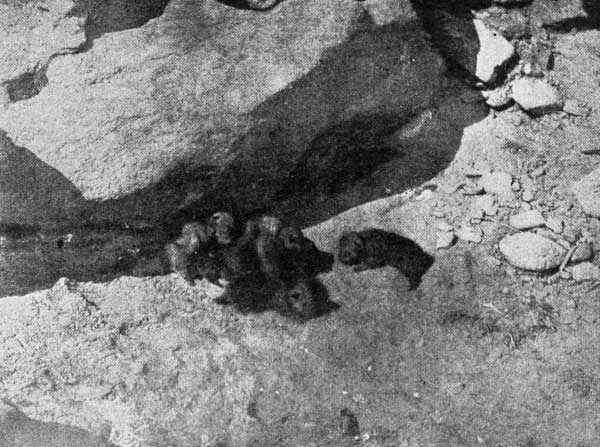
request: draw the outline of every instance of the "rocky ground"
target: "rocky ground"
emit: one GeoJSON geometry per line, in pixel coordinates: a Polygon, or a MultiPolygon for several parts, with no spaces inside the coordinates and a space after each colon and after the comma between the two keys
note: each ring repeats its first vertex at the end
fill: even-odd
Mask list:
{"type": "MultiPolygon", "coordinates": [[[[201,280],[192,288],[174,274],[149,278],[115,275],[110,268],[116,257],[142,239],[121,230],[44,235],[35,229],[17,241],[3,239],[2,265],[5,271],[21,272],[4,291],[12,296],[0,299],[0,398],[0,444],[33,447],[67,445],[170,446],[511,446],[598,446],[600,439],[597,409],[600,396],[600,338],[597,327],[600,316],[600,264],[596,253],[600,243],[600,38],[592,5],[576,2],[536,2],[522,6],[498,3],[474,13],[477,18],[510,41],[517,55],[494,84],[468,77],[468,63],[441,76],[441,90],[384,141],[400,155],[370,167],[367,175],[348,180],[340,189],[317,183],[309,193],[283,197],[272,209],[307,227],[305,232],[322,250],[333,251],[343,230],[377,227],[409,236],[436,258],[417,290],[410,291],[405,276],[389,267],[357,273],[338,263],[320,278],[339,310],[301,324],[272,312],[242,316],[212,301],[222,290],[201,280]],[[356,416],[355,427],[342,412],[356,416]],[[55,247],[59,236],[65,247],[55,247]]],[[[62,182],[65,196],[74,193],[69,182],[62,182]]]]}

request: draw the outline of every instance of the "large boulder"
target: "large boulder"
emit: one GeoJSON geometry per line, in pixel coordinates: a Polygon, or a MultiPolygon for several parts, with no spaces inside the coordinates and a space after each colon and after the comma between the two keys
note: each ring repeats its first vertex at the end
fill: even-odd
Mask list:
{"type": "MultiPolygon", "coordinates": [[[[130,16],[126,24],[119,24],[114,11],[111,20],[94,19],[99,2],[81,2],[63,17],[88,17],[86,32],[88,41],[74,54],[58,50],[49,60],[44,81],[26,95],[9,98],[0,114],[0,126],[17,145],[25,147],[72,182],[86,199],[119,199],[147,190],[162,180],[186,186],[175,200],[183,200],[187,194],[201,193],[226,173],[227,177],[220,187],[231,185],[237,194],[261,202],[269,199],[316,137],[327,135],[328,129],[352,131],[343,125],[365,117],[374,123],[380,117],[387,124],[370,132],[389,133],[429,104],[439,87],[443,64],[421,31],[409,0],[359,3],[353,0],[287,0],[265,13],[232,7],[233,2],[172,0],[161,15],[136,28],[130,16]]],[[[138,214],[163,212],[179,203],[163,203],[152,209],[142,201],[138,214]]],[[[3,53],[0,67],[11,56],[3,53]]]]}

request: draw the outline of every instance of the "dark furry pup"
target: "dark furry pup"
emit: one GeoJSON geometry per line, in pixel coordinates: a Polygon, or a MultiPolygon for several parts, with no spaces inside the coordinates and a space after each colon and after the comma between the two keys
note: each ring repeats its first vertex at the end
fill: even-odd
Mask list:
{"type": "Polygon", "coordinates": [[[406,276],[410,284],[410,289],[418,288],[422,277],[434,262],[434,258],[422,250],[418,244],[407,238],[394,233],[378,229],[368,229],[360,232],[345,232],[340,238],[338,246],[338,258],[343,264],[354,266],[354,271],[360,271],[387,266],[395,267],[406,276]]]}
{"type": "Polygon", "coordinates": [[[330,270],[334,260],[333,255],[318,250],[312,241],[302,235],[299,229],[292,227],[285,227],[278,218],[271,216],[259,216],[247,221],[242,235],[234,245],[220,248],[214,255],[213,261],[218,267],[219,277],[228,282],[223,295],[218,301],[222,304],[232,304],[242,312],[258,312],[273,309],[283,314],[303,320],[315,317],[332,309],[335,305],[327,299],[327,294],[324,288],[315,277],[318,273],[330,270]]]}

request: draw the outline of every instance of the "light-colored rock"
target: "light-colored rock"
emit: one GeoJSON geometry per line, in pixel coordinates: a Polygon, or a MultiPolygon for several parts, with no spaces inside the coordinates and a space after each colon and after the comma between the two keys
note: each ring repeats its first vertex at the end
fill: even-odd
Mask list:
{"type": "Polygon", "coordinates": [[[545,223],[546,227],[553,231],[553,232],[557,234],[561,234],[564,228],[564,221],[559,217],[555,216],[551,216],[547,218],[545,223]]]}
{"type": "Polygon", "coordinates": [[[473,23],[479,39],[480,48],[477,57],[477,66],[475,74],[482,82],[489,83],[495,79],[502,66],[515,55],[514,47],[498,32],[487,27],[483,21],[474,18],[473,23]]]}
{"type": "Polygon", "coordinates": [[[600,268],[594,264],[590,262],[583,262],[575,265],[571,268],[571,272],[573,279],[577,282],[591,281],[600,280],[600,268]]]}
{"type": "Polygon", "coordinates": [[[566,253],[566,249],[554,242],[550,240],[531,232],[525,232],[507,236],[500,241],[499,246],[500,251],[511,265],[521,269],[541,272],[556,268],[560,265],[566,253]]]}
{"type": "Polygon", "coordinates": [[[445,221],[440,221],[435,223],[435,228],[443,232],[449,232],[453,231],[453,226],[447,222],[445,221]]]}
{"type": "Polygon", "coordinates": [[[475,228],[468,226],[464,225],[456,229],[455,233],[458,238],[467,242],[480,243],[482,240],[483,235],[483,231],[479,228],[475,228]]]}
{"type": "Polygon", "coordinates": [[[596,169],[572,185],[571,190],[582,207],[585,213],[596,218],[600,218],[600,168],[596,168],[596,169]]]}
{"type": "Polygon", "coordinates": [[[579,262],[588,261],[592,259],[594,255],[594,249],[592,243],[585,242],[577,245],[577,246],[571,257],[570,262],[574,264],[579,262]]]}
{"type": "Polygon", "coordinates": [[[451,231],[446,231],[448,232],[442,232],[438,233],[436,244],[436,248],[437,250],[441,249],[445,249],[451,247],[454,243],[456,239],[456,238],[455,234],[451,231]]]}
{"type": "Polygon", "coordinates": [[[509,224],[513,227],[520,230],[524,230],[542,226],[546,224],[546,222],[543,216],[539,211],[535,210],[530,210],[514,215],[510,216],[509,220],[509,224]]]}
{"type": "Polygon", "coordinates": [[[578,116],[582,116],[586,114],[587,113],[585,109],[579,105],[580,104],[576,101],[571,99],[566,99],[563,106],[563,111],[571,115],[578,116]]]}
{"type": "MultiPolygon", "coordinates": [[[[17,145],[27,148],[47,164],[59,170],[87,199],[117,199],[156,184],[168,175],[203,179],[182,194],[206,191],[212,184],[226,185],[234,197],[257,205],[272,196],[316,137],[358,116],[369,116],[375,113],[398,113],[400,122],[427,108],[439,89],[444,63],[417,25],[411,3],[407,0],[377,2],[391,6],[379,17],[391,24],[363,30],[357,18],[365,8],[361,2],[284,2],[264,13],[254,13],[212,0],[171,0],[162,15],[137,28],[103,34],[86,51],[52,58],[47,71],[48,84],[33,98],[8,104],[0,114],[0,126],[17,145]]],[[[166,201],[154,209],[144,206],[129,211],[143,215],[165,211],[174,201],[166,201]]],[[[0,67],[8,67],[12,61],[0,58],[0,67]]],[[[14,39],[26,40],[22,33],[14,39]]]]}
{"type": "Polygon", "coordinates": [[[532,190],[528,188],[529,189],[524,189],[522,193],[522,200],[525,202],[530,202],[534,200],[535,199],[535,195],[533,191],[532,190]]]}
{"type": "Polygon", "coordinates": [[[485,214],[489,216],[495,216],[498,212],[498,207],[496,204],[496,198],[492,195],[487,194],[480,197],[477,197],[474,201],[474,206],[482,210],[485,214]]]}
{"type": "Polygon", "coordinates": [[[526,111],[533,114],[542,114],[548,112],[561,110],[563,103],[559,93],[554,87],[542,80],[530,78],[520,78],[512,83],[512,98],[526,111]]]}
{"type": "Polygon", "coordinates": [[[485,100],[486,104],[493,108],[500,108],[505,106],[509,104],[512,100],[511,92],[509,86],[505,86],[492,90],[484,91],[483,93],[485,100]]]}
{"type": "Polygon", "coordinates": [[[492,172],[482,175],[479,181],[479,185],[484,189],[486,193],[498,195],[501,199],[509,199],[514,196],[512,188],[512,177],[509,173],[503,172],[492,172]]]}

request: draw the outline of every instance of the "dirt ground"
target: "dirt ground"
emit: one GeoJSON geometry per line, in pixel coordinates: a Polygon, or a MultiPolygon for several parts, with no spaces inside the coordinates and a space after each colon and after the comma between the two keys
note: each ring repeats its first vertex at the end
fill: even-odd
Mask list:
{"type": "Polygon", "coordinates": [[[437,259],[418,289],[410,292],[402,274],[388,268],[356,273],[338,263],[321,280],[340,309],[302,324],[269,312],[245,317],[211,302],[218,290],[203,283],[188,288],[176,275],[147,278],[119,277],[107,270],[104,277],[88,278],[90,261],[104,266],[134,243],[122,235],[109,233],[79,249],[59,256],[51,253],[59,235],[35,240],[37,255],[10,245],[4,268],[23,272],[2,290],[14,296],[52,285],[61,277],[67,277],[48,291],[3,299],[5,308],[29,309],[21,315],[0,320],[5,348],[0,353],[0,393],[36,419],[68,423],[97,432],[103,430],[119,446],[341,446],[345,445],[386,446],[591,447],[600,445],[600,337],[598,330],[600,286],[593,282],[578,283],[557,273],[536,274],[512,268],[497,250],[500,238],[515,231],[506,225],[507,218],[521,208],[520,191],[514,200],[500,204],[497,216],[476,225],[484,231],[481,243],[459,241],[448,249],[436,250],[436,223],[443,220],[455,225],[467,219],[475,199],[456,187],[465,182],[465,174],[481,165],[510,174],[516,180],[530,179],[537,188],[533,208],[563,218],[565,241],[584,233],[600,248],[600,221],[585,214],[569,190],[573,182],[600,165],[600,151],[584,154],[581,150],[600,149],[600,31],[549,32],[556,60],[548,76],[565,98],[574,100],[586,111],[581,117],[559,112],[532,118],[513,104],[502,110],[485,109],[475,90],[448,76],[446,92],[397,143],[407,155],[380,166],[372,175],[331,196],[325,194],[281,203],[280,212],[289,216],[302,205],[293,217],[304,224],[322,222],[304,231],[323,249],[332,251],[342,230],[374,226],[402,233],[418,242],[437,259]],[[361,432],[357,439],[339,433],[340,411],[346,407],[356,415],[361,432]],[[441,172],[428,161],[445,157],[449,166],[441,172]],[[348,205],[380,198],[344,212],[348,205]],[[45,273],[35,274],[37,263],[45,264],[45,273]],[[457,140],[457,153],[446,153],[457,140]],[[65,267],[64,256],[73,262],[65,267]],[[56,320],[56,326],[41,323],[56,320]]]}

